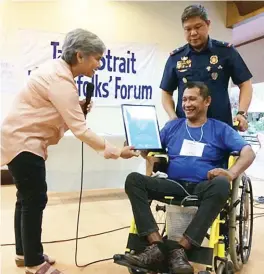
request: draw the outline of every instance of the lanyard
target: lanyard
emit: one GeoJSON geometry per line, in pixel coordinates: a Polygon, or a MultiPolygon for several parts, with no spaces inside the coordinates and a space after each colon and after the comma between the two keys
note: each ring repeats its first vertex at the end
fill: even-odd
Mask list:
{"type": "Polygon", "coordinates": [[[200,127],[201,129],[201,135],[199,141],[196,141],[191,135],[188,128],[187,121],[187,119],[185,124],[186,126],[186,130],[190,138],[195,142],[201,142],[201,141],[203,137],[203,128],[204,124],[200,127]]]}

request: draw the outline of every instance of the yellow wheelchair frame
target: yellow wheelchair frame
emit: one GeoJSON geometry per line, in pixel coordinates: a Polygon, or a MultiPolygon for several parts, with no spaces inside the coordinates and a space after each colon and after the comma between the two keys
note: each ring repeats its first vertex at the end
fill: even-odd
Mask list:
{"type": "MultiPolygon", "coordinates": [[[[250,254],[252,241],[253,221],[253,198],[251,180],[244,174],[242,174],[230,184],[231,188],[231,196],[227,202],[228,211],[226,215],[227,218],[221,218],[221,214],[219,214],[213,223],[210,229],[209,242],[208,247],[201,247],[196,254],[201,253],[204,248],[205,254],[206,259],[197,260],[192,262],[206,265],[206,270],[198,273],[203,274],[210,273],[214,270],[218,274],[231,274],[242,269],[243,265],[248,261],[250,254]],[[247,231],[246,242],[244,238],[244,233],[242,223],[244,221],[248,221],[250,215],[251,218],[250,223],[250,229],[249,236],[247,231]],[[221,226],[225,226],[227,235],[223,235],[221,232],[221,226]],[[237,206],[240,205],[240,215],[237,217],[237,206]],[[239,221],[239,236],[237,236],[237,221],[239,221]],[[241,197],[239,197],[239,189],[242,189],[241,197]]],[[[136,249],[139,242],[139,237],[136,237],[137,231],[135,220],[133,219],[130,227],[126,253],[137,253],[136,249]]],[[[150,271],[127,265],[123,263],[121,257],[115,256],[114,261],[115,263],[127,266],[130,273],[135,274],[145,273],[150,271]]],[[[228,168],[232,167],[235,163],[239,155],[236,151],[229,156],[228,163],[228,168]]],[[[169,204],[174,197],[164,197],[167,201],[163,202],[169,204]]],[[[162,155],[157,155],[157,153],[151,153],[147,156],[162,157],[162,155]]],[[[168,161],[167,155],[163,155],[166,159],[168,161]]],[[[187,254],[190,261],[192,261],[188,254],[187,254]]]]}

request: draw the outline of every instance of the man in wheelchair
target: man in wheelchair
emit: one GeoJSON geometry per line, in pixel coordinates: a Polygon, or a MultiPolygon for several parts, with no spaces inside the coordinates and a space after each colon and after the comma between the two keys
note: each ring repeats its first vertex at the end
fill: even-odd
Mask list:
{"type": "MultiPolygon", "coordinates": [[[[151,177],[134,172],[128,175],[125,184],[125,190],[129,198],[132,208],[138,233],[140,237],[147,239],[150,245],[139,255],[125,254],[125,259],[129,264],[155,271],[166,261],[171,273],[193,273],[193,268],[189,262],[185,252],[193,247],[200,246],[209,228],[226,203],[230,192],[230,182],[236,178],[250,166],[254,159],[255,155],[250,145],[230,126],[218,120],[207,118],[207,111],[211,101],[210,93],[206,85],[200,82],[188,82],[183,95],[182,103],[186,118],[176,119],[168,122],[161,131],[161,142],[168,155],[167,178],[151,177]],[[187,195],[196,195],[200,201],[200,205],[196,214],[183,235],[182,239],[172,247],[168,246],[159,233],[157,225],[150,209],[149,200],[161,200],[166,196],[172,196],[181,202],[187,195]],[[223,168],[229,155],[233,151],[239,152],[240,156],[236,163],[228,170],[223,168]]],[[[146,151],[141,153],[143,157],[149,160],[146,151]]]]}

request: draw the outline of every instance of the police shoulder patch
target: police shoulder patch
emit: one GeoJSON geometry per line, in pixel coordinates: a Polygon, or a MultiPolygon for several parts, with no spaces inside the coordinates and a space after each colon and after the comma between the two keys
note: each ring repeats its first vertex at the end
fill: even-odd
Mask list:
{"type": "Polygon", "coordinates": [[[171,52],[170,51],[170,56],[172,56],[182,51],[186,48],[186,45],[183,46],[176,49],[171,52]]]}
{"type": "Polygon", "coordinates": [[[217,46],[226,47],[232,47],[233,45],[233,44],[228,42],[222,41],[220,41],[212,39],[212,43],[217,46]]]}
{"type": "Polygon", "coordinates": [[[175,50],[174,50],[170,52],[170,56],[172,56],[176,54],[177,50],[176,48],[175,50]]]}

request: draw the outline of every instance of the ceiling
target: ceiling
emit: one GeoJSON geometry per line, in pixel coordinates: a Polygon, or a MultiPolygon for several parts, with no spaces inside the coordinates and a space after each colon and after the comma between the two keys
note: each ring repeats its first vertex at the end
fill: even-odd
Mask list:
{"type": "Polygon", "coordinates": [[[232,1],[236,6],[240,15],[240,16],[244,16],[264,7],[264,1],[232,1]]]}

